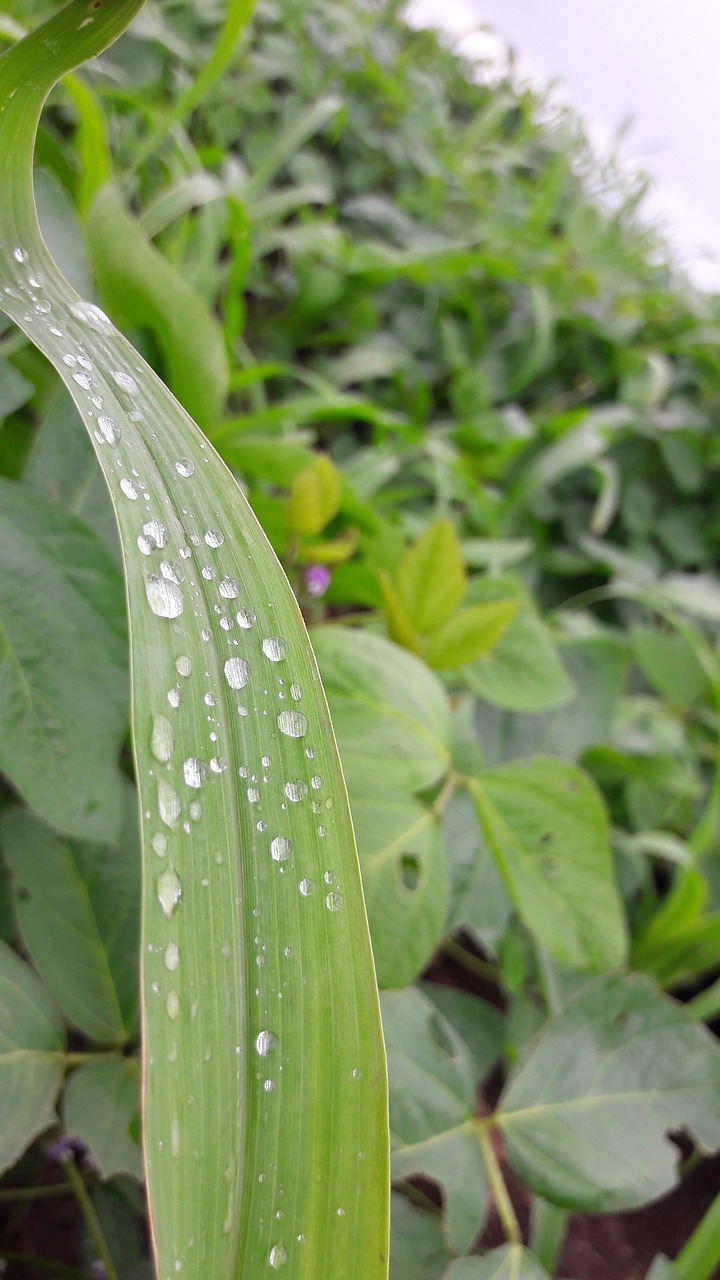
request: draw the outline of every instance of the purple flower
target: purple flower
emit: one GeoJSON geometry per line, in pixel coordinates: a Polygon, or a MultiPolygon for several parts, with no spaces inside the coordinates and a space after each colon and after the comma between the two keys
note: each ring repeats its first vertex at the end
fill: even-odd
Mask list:
{"type": "Polygon", "coordinates": [[[327,590],[330,583],[330,574],[328,570],[325,566],[318,564],[311,564],[304,571],[304,579],[306,588],[309,595],[316,598],[323,596],[327,590]]]}

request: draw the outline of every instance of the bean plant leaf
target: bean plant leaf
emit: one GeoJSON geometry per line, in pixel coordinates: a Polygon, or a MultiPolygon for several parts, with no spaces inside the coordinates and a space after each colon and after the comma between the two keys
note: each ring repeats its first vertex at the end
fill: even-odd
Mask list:
{"type": "Polygon", "coordinates": [[[488,654],[493,650],[507,630],[518,610],[518,601],[510,600],[470,606],[453,614],[444,625],[430,636],[424,650],[426,661],[433,667],[439,669],[451,669],[467,665],[488,654]]]}
{"type": "Polygon", "coordinates": [[[448,1254],[443,1242],[440,1217],[423,1211],[414,1206],[400,1192],[393,1192],[391,1206],[391,1235],[390,1280],[438,1280],[447,1262],[448,1254]]]}
{"type": "Polygon", "coordinates": [[[486,1209],[486,1185],[483,1161],[473,1118],[475,1070],[469,1050],[451,1025],[417,988],[410,988],[404,991],[383,993],[382,1002],[390,1081],[390,1116],[393,1178],[401,1179],[420,1172],[443,1186],[446,1215],[445,1228],[449,1244],[456,1253],[465,1253],[480,1229],[486,1209]]]}
{"type": "Polygon", "coordinates": [[[573,694],[573,686],[565,671],[548,627],[540,618],[520,586],[512,578],[478,578],[473,580],[466,601],[474,604],[503,601],[513,597],[519,601],[518,612],[497,645],[489,655],[463,669],[463,677],[467,686],[481,698],[502,709],[520,712],[537,712],[567,702],[573,694]]]}
{"type": "Polygon", "coordinates": [[[501,1127],[512,1166],[526,1184],[544,1198],[580,1212],[604,1212],[632,1208],[663,1195],[676,1182],[678,1151],[667,1139],[668,1131],[687,1129],[705,1151],[720,1147],[720,1048],[716,1039],[642,975],[606,974],[586,985],[543,1029],[510,1079],[495,1117],[501,1127]]]}
{"type": "Polygon", "coordinates": [[[121,578],[116,563],[88,527],[71,514],[23,486],[2,479],[0,483],[0,699],[0,767],[35,810],[57,829],[88,839],[116,839],[122,822],[123,794],[117,762],[127,703],[126,621],[121,578]]]}
{"type": "MultiPolygon", "coordinates": [[[[233,478],[185,412],[98,308],[76,295],[58,273],[38,233],[32,198],[32,146],[43,101],[56,78],[111,43],[141,6],[141,0],[76,0],[0,60],[0,166],[4,196],[0,216],[0,281],[5,309],[60,372],[79,409],[109,486],[121,533],[130,615],[135,763],[142,811],[143,883],[142,995],[144,1147],[153,1241],[159,1276],[264,1278],[282,1266],[297,1277],[379,1280],[387,1273],[387,1124],[385,1063],[366,917],[344,783],[318,672],[298,608],[282,571],[233,478]]],[[[85,736],[82,769],[92,765],[92,740],[85,736]]],[[[105,694],[94,692],[96,714],[105,694]]]]}
{"type": "Polygon", "coordinates": [[[80,1138],[87,1147],[103,1178],[109,1178],[116,1174],[127,1173],[138,1179],[142,1179],[142,1154],[140,1144],[140,1079],[138,1059],[110,1055],[81,1065],[71,1076],[65,1091],[63,1107],[65,1126],[69,1133],[80,1138]]]}
{"type": "Polygon", "coordinates": [[[53,1001],[36,975],[4,942],[0,942],[0,1173],[12,1165],[34,1137],[56,1120],[54,1105],[64,1072],[62,1024],[53,1001]]]}
{"type": "Polygon", "coordinates": [[[2,826],[3,851],[14,878],[16,912],[25,945],[35,966],[70,1023],[98,1042],[123,1043],[134,1035],[139,1002],[137,951],[139,943],[139,842],[134,794],[129,795],[131,805],[117,846],[91,844],[58,836],[34,815],[18,808],[6,814],[2,826]]]}
{"type": "Polygon", "coordinates": [[[443,1280],[549,1280],[547,1273],[530,1251],[522,1246],[515,1244],[508,1244],[492,1250],[481,1258],[464,1258],[453,1262],[444,1275],[443,1280]]]}
{"type": "Polygon", "coordinates": [[[454,528],[448,520],[441,520],[431,526],[411,549],[406,552],[398,567],[397,584],[400,597],[412,625],[420,632],[433,632],[447,622],[462,598],[465,590],[466,580],[461,551],[454,528]]]}
{"type": "Polygon", "coordinates": [[[614,879],[607,818],[602,801],[590,779],[575,766],[560,760],[536,760],[510,763],[487,772],[469,785],[481,827],[517,910],[529,930],[557,961],[570,967],[598,969],[622,963],[627,943],[622,903],[614,879]]]}

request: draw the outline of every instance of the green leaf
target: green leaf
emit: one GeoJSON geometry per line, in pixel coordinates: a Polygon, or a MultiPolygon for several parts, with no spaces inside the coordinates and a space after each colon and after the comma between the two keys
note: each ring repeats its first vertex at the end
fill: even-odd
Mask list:
{"type": "Polygon", "coordinates": [[[442,670],[465,666],[490,653],[499,642],[518,611],[518,601],[511,600],[471,606],[458,611],[440,628],[431,634],[424,649],[424,657],[430,666],[442,670]]]}
{"type": "Polygon", "coordinates": [[[294,480],[290,491],[288,516],[290,528],[298,534],[312,536],[319,534],[338,512],[341,500],[341,487],[339,474],[327,455],[320,455],[313,463],[298,474],[294,480]]]}
{"type": "Polygon", "coordinates": [[[641,975],[607,974],[589,983],[546,1025],[511,1078],[494,1119],[501,1125],[510,1163],[528,1187],[552,1202],[582,1212],[605,1212],[632,1208],[665,1194],[676,1182],[677,1148],[664,1136],[670,1131],[687,1128],[704,1149],[713,1150],[720,1145],[720,1050],[714,1037],[641,975]]]}
{"type": "MultiPolygon", "coordinates": [[[[39,237],[32,204],[31,151],[41,105],[55,78],[79,61],[100,52],[140,7],[140,0],[117,0],[88,15],[86,0],[77,0],[0,60],[0,160],[5,178],[0,216],[0,277],[9,313],[60,372],[92,434],[120,524],[131,624],[135,764],[143,819],[143,1114],[147,1180],[158,1276],[237,1276],[257,1280],[287,1263],[288,1275],[380,1280],[387,1274],[388,1153],[385,1063],[366,917],[345,787],[324,696],[298,607],[279,566],[236,483],[179,404],[98,309],[76,296],[58,274],[39,237]]],[[[91,767],[87,732],[81,770],[91,767]]],[[[104,702],[99,688],[94,697],[96,717],[104,702]]]]}
{"type": "Polygon", "coordinates": [[[227,392],[229,374],[222,331],[197,290],[147,239],[140,225],[128,214],[116,190],[108,185],[98,194],[88,217],[87,228],[91,252],[102,296],[113,317],[124,327],[150,329],[162,353],[169,386],[184,406],[200,425],[211,425],[220,418],[227,392]]]}
{"type": "Polygon", "coordinates": [[[549,1280],[547,1273],[530,1251],[518,1244],[507,1244],[491,1251],[480,1258],[464,1258],[453,1262],[444,1275],[443,1280],[549,1280]]]}
{"type": "Polygon", "coordinates": [[[517,614],[498,644],[489,656],[465,668],[462,674],[466,686],[479,696],[494,705],[510,711],[538,712],[567,701],[573,695],[573,686],[566,674],[549,630],[540,618],[521,587],[512,578],[474,579],[468,594],[473,603],[501,601],[511,596],[520,601],[517,614]]]}
{"type": "Polygon", "coordinates": [[[419,654],[421,650],[421,640],[408,618],[396,587],[389,574],[384,570],[379,573],[379,580],[386,626],[389,639],[395,643],[411,652],[419,654]]]}
{"type": "Polygon", "coordinates": [[[139,1180],[143,1177],[141,1149],[138,1142],[140,1098],[140,1078],[138,1061],[133,1058],[111,1056],[82,1064],[71,1076],[64,1094],[64,1122],[68,1132],[79,1137],[89,1150],[93,1161],[104,1179],[126,1172],[139,1180]]]}
{"type": "Polygon", "coordinates": [[[21,407],[31,398],[34,389],[31,383],[26,379],[5,358],[0,358],[0,420],[4,419],[21,407]]]}
{"type": "Polygon", "coordinates": [[[324,681],[350,793],[366,794],[368,789],[381,785],[384,791],[417,791],[437,781],[446,769],[449,757],[450,711],[447,696],[439,682],[421,661],[380,636],[347,628],[327,627],[314,631],[313,640],[324,681]]]}
{"type": "Polygon", "coordinates": [[[678,707],[687,707],[708,689],[708,678],[687,638],[679,632],[665,632],[653,627],[633,626],[630,635],[634,656],[651,687],[665,699],[678,707]]]}
{"type": "Polygon", "coordinates": [[[393,1178],[398,1180],[420,1172],[444,1187],[445,1229],[451,1249],[464,1254],[481,1228],[487,1207],[484,1166],[473,1117],[475,1099],[474,1068],[469,1050],[451,1025],[416,987],[404,991],[383,993],[382,1004],[390,1083],[390,1118],[393,1178]]]}
{"type": "Polygon", "coordinates": [[[479,827],[476,814],[469,796],[464,792],[456,791],[451,797],[444,814],[445,837],[452,863],[452,896],[449,925],[449,930],[453,931],[459,927],[465,928],[481,947],[492,954],[505,931],[512,913],[512,904],[497,864],[479,827]]]}
{"type": "Polygon", "coordinates": [[[600,796],[588,777],[576,767],[559,760],[518,761],[489,771],[469,785],[480,823],[520,917],[539,943],[559,962],[570,967],[598,969],[622,963],[626,950],[626,933],[621,901],[615,884],[606,814],[600,796]]]}
{"type": "Polygon", "coordinates": [[[128,787],[128,804],[123,833],[116,847],[60,838],[31,813],[15,809],[6,814],[2,824],[3,849],[14,880],[17,917],[26,947],[38,971],[69,1022],[98,1042],[122,1043],[134,1035],[139,997],[137,955],[139,940],[139,843],[134,792],[128,787]]]}
{"type": "Polygon", "coordinates": [[[440,1217],[414,1207],[401,1193],[393,1192],[391,1204],[391,1227],[390,1280],[438,1280],[447,1262],[448,1255],[442,1239],[440,1217]]]}
{"type": "Polygon", "coordinates": [[[76,517],[25,487],[0,479],[0,725],[0,766],[38,814],[59,829],[84,838],[115,840],[121,826],[123,805],[121,779],[116,763],[126,715],[126,631],[122,583],[116,564],[94,534],[76,517]]]}
{"type": "Polygon", "coordinates": [[[56,1121],[54,1104],[64,1074],[62,1026],[56,1009],[45,988],[31,970],[4,942],[0,942],[0,1173],[13,1164],[36,1136],[56,1121]]]}
{"type": "Polygon", "coordinates": [[[497,1062],[502,1052],[505,1036],[505,1020],[497,1008],[461,989],[428,981],[421,986],[423,992],[455,1030],[471,1052],[475,1071],[475,1080],[479,1084],[485,1079],[497,1062]]]}
{"type": "Polygon", "coordinates": [[[407,551],[400,562],[397,572],[397,585],[399,594],[411,624],[421,632],[434,632],[448,620],[461,600],[465,591],[466,579],[461,551],[454,528],[448,520],[441,520],[430,526],[414,546],[407,551]]]}

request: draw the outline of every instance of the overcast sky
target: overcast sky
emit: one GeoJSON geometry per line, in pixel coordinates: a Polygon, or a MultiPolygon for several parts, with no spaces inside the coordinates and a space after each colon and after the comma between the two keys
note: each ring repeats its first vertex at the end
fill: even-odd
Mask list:
{"type": "MultiPolygon", "coordinates": [[[[564,82],[563,96],[586,118],[592,137],[607,144],[629,114],[635,122],[622,153],[652,174],[655,189],[647,209],[663,219],[685,269],[700,286],[720,290],[720,0],[561,0],[413,0],[413,11],[430,25],[441,25],[457,34],[470,31],[475,24],[488,24],[515,46],[520,72],[541,86],[558,77],[564,82]]],[[[475,48],[489,47],[476,38],[475,48]]]]}

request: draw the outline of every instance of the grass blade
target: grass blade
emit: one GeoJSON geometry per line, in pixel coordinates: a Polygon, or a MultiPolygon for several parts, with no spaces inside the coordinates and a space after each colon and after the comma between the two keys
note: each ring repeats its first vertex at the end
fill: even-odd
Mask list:
{"type": "Polygon", "coordinates": [[[0,60],[0,170],[4,179],[0,226],[0,285],[5,309],[61,373],[88,428],[111,492],[122,539],[131,629],[134,740],[143,829],[143,1060],[145,1153],[158,1276],[256,1280],[284,1267],[294,1279],[380,1280],[387,1271],[387,1122],[385,1062],[365,912],[343,777],[317,668],[294,597],[267,542],[230,473],[173,397],[98,309],[78,297],[58,273],[39,236],[32,194],[32,146],[44,97],[59,76],[110,43],[139,9],[143,0],[77,1],[0,60]]]}

